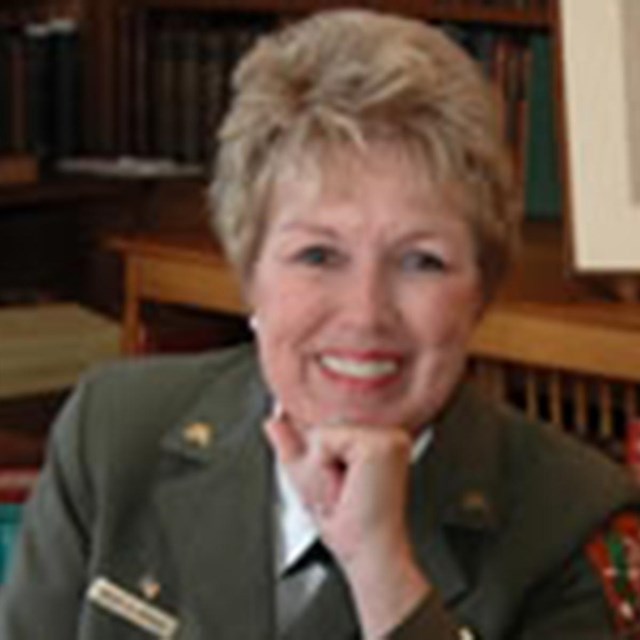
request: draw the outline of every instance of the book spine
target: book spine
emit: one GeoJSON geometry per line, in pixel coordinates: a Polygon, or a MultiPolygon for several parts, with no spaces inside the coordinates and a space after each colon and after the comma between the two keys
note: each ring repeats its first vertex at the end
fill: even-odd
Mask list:
{"type": "Polygon", "coordinates": [[[199,120],[201,87],[200,82],[199,63],[200,32],[194,28],[190,28],[183,31],[180,35],[180,40],[182,52],[182,63],[180,71],[181,97],[180,102],[181,114],[181,138],[180,159],[188,163],[196,164],[200,162],[199,145],[199,139],[201,135],[201,129],[199,120]]]}
{"type": "Polygon", "coordinates": [[[202,51],[201,84],[203,88],[202,97],[200,102],[202,111],[199,119],[201,128],[199,156],[208,163],[215,153],[216,147],[216,133],[222,120],[228,101],[228,94],[227,31],[218,27],[212,27],[205,32],[202,51]]]}
{"type": "Polygon", "coordinates": [[[13,86],[11,68],[11,35],[8,29],[0,25],[0,154],[10,153],[12,150],[11,132],[13,119],[12,108],[12,98],[13,86]]]}
{"type": "Polygon", "coordinates": [[[561,210],[561,188],[559,167],[558,144],[555,122],[552,75],[553,65],[549,39],[546,34],[534,34],[531,38],[531,76],[529,92],[529,121],[527,126],[525,196],[525,208],[528,218],[541,219],[557,218],[561,210]]]}
{"type": "Polygon", "coordinates": [[[178,88],[177,77],[176,35],[170,24],[163,24],[153,36],[154,40],[153,57],[153,102],[151,106],[154,114],[155,127],[153,139],[155,144],[155,153],[162,157],[173,158],[176,149],[175,138],[175,127],[177,106],[176,102],[177,86],[178,88]]]}
{"type": "Polygon", "coordinates": [[[144,12],[135,12],[130,36],[131,40],[130,53],[132,60],[132,70],[130,90],[131,98],[132,118],[131,122],[132,132],[131,136],[132,142],[131,151],[135,154],[144,156],[152,154],[150,140],[152,128],[152,113],[150,107],[150,90],[154,68],[152,63],[148,30],[147,17],[144,12]]]}
{"type": "Polygon", "coordinates": [[[71,20],[55,20],[50,25],[50,49],[53,90],[52,99],[53,112],[52,135],[52,153],[57,157],[76,155],[81,149],[82,125],[82,113],[81,106],[82,94],[81,43],[77,25],[71,20]]]}
{"type": "Polygon", "coordinates": [[[50,65],[51,58],[49,49],[50,41],[50,35],[49,26],[45,23],[34,23],[27,26],[25,31],[26,71],[27,132],[28,140],[28,150],[42,159],[48,159],[52,151],[52,115],[53,111],[51,103],[52,88],[51,84],[52,76],[50,65]]]}
{"type": "Polygon", "coordinates": [[[19,154],[25,154],[28,150],[27,113],[27,70],[25,40],[21,33],[16,31],[12,35],[10,43],[10,65],[11,109],[11,146],[13,151],[19,154]]]}
{"type": "Polygon", "coordinates": [[[9,570],[13,551],[18,534],[22,513],[22,505],[13,503],[0,503],[0,586],[6,581],[9,570]]]}
{"type": "Polygon", "coordinates": [[[0,472],[0,586],[6,581],[23,514],[23,505],[32,490],[38,475],[37,469],[29,468],[2,468],[0,472]]]}

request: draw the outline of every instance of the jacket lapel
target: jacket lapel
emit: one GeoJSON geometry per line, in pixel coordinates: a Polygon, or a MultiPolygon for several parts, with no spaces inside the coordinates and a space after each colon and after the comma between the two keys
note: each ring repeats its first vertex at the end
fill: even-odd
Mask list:
{"type": "Polygon", "coordinates": [[[164,440],[165,453],[160,464],[154,499],[160,525],[165,534],[164,562],[175,566],[179,615],[183,631],[177,636],[184,639],[214,637],[218,640],[264,640],[272,637],[273,621],[273,580],[271,491],[272,487],[270,452],[259,427],[265,414],[268,397],[256,375],[251,375],[249,383],[239,378],[207,390],[198,404],[164,440]]]}
{"type": "Polygon", "coordinates": [[[434,437],[429,449],[412,470],[412,484],[409,508],[411,528],[419,562],[442,596],[446,604],[450,606],[461,600],[473,586],[474,569],[466,560],[472,563],[478,560],[478,545],[482,545],[490,534],[500,527],[504,506],[505,490],[501,477],[499,434],[495,427],[495,416],[471,387],[463,385],[454,398],[441,418],[434,426],[434,437]]]}

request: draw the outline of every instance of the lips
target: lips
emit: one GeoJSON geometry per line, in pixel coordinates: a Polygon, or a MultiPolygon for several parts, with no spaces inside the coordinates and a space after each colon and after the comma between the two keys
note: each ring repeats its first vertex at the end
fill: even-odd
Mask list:
{"type": "Polygon", "coordinates": [[[390,382],[396,378],[400,371],[402,358],[397,355],[388,355],[368,353],[348,354],[324,353],[319,358],[319,362],[323,371],[332,379],[346,383],[361,386],[375,386],[390,382]]]}

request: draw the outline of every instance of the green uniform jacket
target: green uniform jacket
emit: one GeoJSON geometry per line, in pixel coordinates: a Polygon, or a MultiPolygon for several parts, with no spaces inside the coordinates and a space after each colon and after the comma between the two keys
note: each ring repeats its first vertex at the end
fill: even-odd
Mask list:
{"type": "MultiPolygon", "coordinates": [[[[250,347],[212,355],[157,358],[118,364],[87,377],[67,404],[54,427],[47,464],[28,507],[11,578],[0,597],[0,639],[7,640],[141,640],[155,636],[87,600],[87,588],[100,575],[142,598],[142,581],[159,585],[152,603],[180,620],[175,640],[269,640],[275,637],[272,532],[272,456],[260,429],[270,401],[250,347]]],[[[496,408],[463,386],[439,422],[429,451],[412,470],[410,518],[417,556],[438,592],[390,636],[394,640],[456,640],[459,627],[469,627],[481,640],[607,640],[615,638],[599,581],[584,557],[583,544],[614,512],[640,504],[634,485],[611,463],[549,427],[530,423],[515,413],[496,408]]],[[[285,640],[353,640],[360,636],[348,591],[336,570],[285,640]]]]}

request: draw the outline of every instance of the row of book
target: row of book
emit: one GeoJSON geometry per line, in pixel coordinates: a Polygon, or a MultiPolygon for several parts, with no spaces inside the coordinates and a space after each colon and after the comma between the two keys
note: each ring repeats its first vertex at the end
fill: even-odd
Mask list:
{"type": "Polygon", "coordinates": [[[43,160],[56,157],[73,155],[81,150],[83,136],[82,81],[82,43],[77,24],[70,20],[59,19],[40,23],[30,23],[23,26],[0,25],[0,154],[14,154],[29,153],[43,160]]]}
{"type": "Polygon", "coordinates": [[[11,468],[0,468],[0,586],[5,582],[22,519],[24,504],[35,483],[38,473],[37,468],[23,467],[11,468]]]}
{"type": "Polygon", "coordinates": [[[481,65],[487,76],[491,78],[502,96],[504,134],[512,149],[516,175],[523,187],[524,207],[528,217],[534,219],[547,219],[559,216],[562,205],[562,194],[560,174],[558,131],[553,88],[554,72],[552,45],[549,36],[540,32],[529,33],[500,31],[483,28],[465,27],[455,24],[446,24],[443,29],[467,50],[481,65]]]}
{"type": "MultiPolygon", "coordinates": [[[[228,105],[231,72],[238,58],[267,27],[263,26],[217,22],[183,23],[166,20],[153,23],[147,19],[133,24],[121,45],[120,68],[121,87],[120,124],[121,138],[119,152],[132,155],[169,157],[184,163],[207,165],[215,146],[215,132],[228,105]]],[[[444,29],[477,59],[503,95],[505,134],[513,149],[516,171],[522,182],[526,196],[525,208],[530,217],[545,218],[557,216],[561,208],[558,151],[552,85],[552,54],[548,35],[540,32],[517,32],[446,23],[444,29]]]]}
{"type": "Polygon", "coordinates": [[[265,30],[264,25],[252,23],[232,23],[199,21],[183,23],[163,22],[150,24],[144,19],[132,22],[130,33],[124,34],[120,48],[120,115],[119,120],[120,138],[119,151],[124,154],[173,158],[191,164],[207,164],[214,150],[214,134],[228,105],[230,74],[237,60],[265,30]]]}

